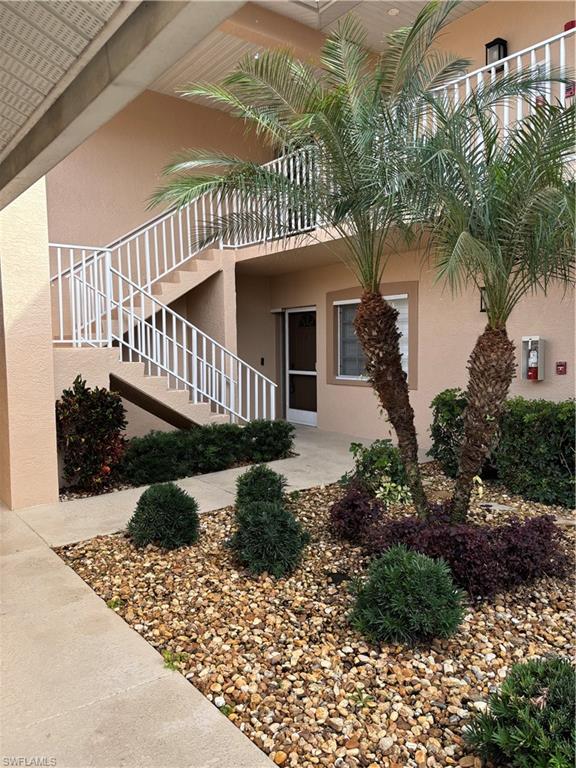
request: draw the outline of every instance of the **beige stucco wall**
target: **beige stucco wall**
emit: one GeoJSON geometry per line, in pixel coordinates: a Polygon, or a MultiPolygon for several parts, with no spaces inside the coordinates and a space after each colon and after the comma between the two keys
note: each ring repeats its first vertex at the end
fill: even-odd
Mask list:
{"type": "MultiPolygon", "coordinates": [[[[271,277],[241,277],[238,281],[238,347],[252,365],[258,364],[262,349],[268,350],[273,337],[271,309],[316,305],[317,315],[318,427],[371,438],[390,434],[390,427],[379,413],[375,397],[368,387],[327,383],[327,345],[333,342],[326,339],[326,295],[330,292],[355,287],[355,279],[344,265],[334,264],[271,277]]],[[[430,403],[435,394],[447,387],[466,386],[466,360],[485,323],[485,315],[480,312],[479,296],[473,290],[457,298],[434,283],[432,271],[423,265],[419,252],[393,256],[384,274],[384,284],[418,280],[418,327],[409,331],[418,335],[418,383],[411,393],[422,450],[429,448],[430,403]]],[[[525,382],[516,377],[511,393],[557,400],[574,396],[574,295],[563,298],[563,290],[553,289],[547,298],[540,296],[526,298],[514,311],[508,326],[520,362],[520,340],[523,335],[539,335],[546,339],[546,379],[541,382],[525,382]],[[555,372],[555,361],[568,361],[568,376],[558,376],[555,372]]],[[[276,369],[272,373],[278,382],[281,372],[276,369]]],[[[270,361],[274,357],[267,351],[270,361]]]]}
{"type": "Polygon", "coordinates": [[[237,343],[236,338],[236,291],[234,275],[235,265],[230,251],[224,251],[219,258],[221,270],[215,274],[177,300],[170,304],[171,309],[184,317],[204,333],[231,351],[236,352],[237,343]]]}
{"type": "Polygon", "coordinates": [[[507,40],[509,55],[562,32],[566,22],[575,17],[575,3],[552,0],[491,0],[448,25],[443,32],[439,43],[442,48],[453,53],[471,60],[471,69],[485,66],[485,44],[497,37],[507,40]]]}
{"type": "Polygon", "coordinates": [[[49,230],[51,242],[105,245],[143,223],[160,210],[146,211],[148,199],[161,180],[161,169],[180,151],[187,148],[217,149],[262,161],[269,159],[268,151],[247,134],[243,123],[222,111],[208,108],[182,99],[146,91],[95,133],[47,175],[49,230]]]}
{"type": "MultiPolygon", "coordinates": [[[[110,388],[110,373],[117,373],[122,368],[117,349],[93,349],[89,348],[75,349],[68,347],[55,347],[53,356],[54,368],[54,387],[57,399],[64,390],[70,388],[75,378],[80,374],[89,387],[101,387],[110,388]]],[[[123,403],[126,410],[127,427],[126,432],[127,437],[142,436],[152,430],[170,431],[174,427],[123,398],[123,403]]]]}
{"type": "Polygon", "coordinates": [[[239,274],[236,281],[237,299],[238,344],[238,353],[241,358],[247,361],[260,372],[276,382],[278,373],[276,359],[276,325],[275,316],[272,312],[272,281],[270,277],[252,276],[239,274]],[[260,361],[264,358],[264,364],[260,361]]]}
{"type": "Polygon", "coordinates": [[[53,376],[48,259],[48,237],[45,182],[43,177],[0,212],[0,500],[13,509],[55,501],[58,497],[56,440],[54,406],[54,380],[53,376]]]}

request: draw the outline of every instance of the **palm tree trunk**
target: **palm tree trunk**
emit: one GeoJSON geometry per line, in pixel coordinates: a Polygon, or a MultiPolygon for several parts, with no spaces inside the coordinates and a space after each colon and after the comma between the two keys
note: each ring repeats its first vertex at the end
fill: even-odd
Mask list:
{"type": "Polygon", "coordinates": [[[399,448],[407,476],[414,505],[419,515],[424,516],[428,514],[427,499],[422,485],[418,459],[418,447],[414,419],[414,412],[410,404],[407,378],[402,366],[399,344],[400,334],[397,327],[398,311],[385,301],[381,293],[368,291],[363,294],[355,319],[355,329],[366,358],[366,368],[370,384],[374,389],[396,432],[399,448]]]}
{"type": "Polygon", "coordinates": [[[497,329],[487,326],[478,339],[468,362],[469,378],[467,397],[467,406],[463,415],[464,425],[463,441],[460,450],[458,472],[452,502],[452,515],[455,520],[466,520],[474,478],[480,471],[491,450],[505,402],[515,370],[515,360],[514,345],[509,339],[505,328],[497,329]]]}

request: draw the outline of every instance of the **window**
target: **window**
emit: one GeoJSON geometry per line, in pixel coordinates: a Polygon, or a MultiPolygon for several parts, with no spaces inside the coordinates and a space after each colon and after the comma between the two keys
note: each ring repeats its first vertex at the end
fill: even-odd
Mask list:
{"type": "MultiPolygon", "coordinates": [[[[337,313],[338,344],[337,377],[345,379],[360,379],[365,378],[365,359],[354,329],[354,320],[359,300],[355,299],[335,302],[337,313]]],[[[386,300],[399,311],[398,326],[401,334],[400,347],[403,369],[408,375],[408,297],[406,293],[401,295],[385,296],[386,300]]]]}

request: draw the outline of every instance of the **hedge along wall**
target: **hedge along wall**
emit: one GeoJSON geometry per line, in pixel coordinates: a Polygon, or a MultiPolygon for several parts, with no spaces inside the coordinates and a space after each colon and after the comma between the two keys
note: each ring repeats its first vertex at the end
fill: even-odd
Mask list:
{"type": "MultiPolygon", "coordinates": [[[[575,484],[576,402],[572,400],[557,402],[542,400],[529,400],[517,397],[507,401],[497,439],[489,460],[489,465],[494,469],[499,480],[512,492],[520,495],[529,500],[551,504],[558,504],[572,508],[575,506],[575,484]]],[[[456,475],[459,449],[463,432],[462,416],[466,403],[466,394],[458,389],[448,389],[438,394],[432,402],[433,418],[431,429],[433,443],[429,455],[438,460],[446,474],[452,477],[456,475]]]]}

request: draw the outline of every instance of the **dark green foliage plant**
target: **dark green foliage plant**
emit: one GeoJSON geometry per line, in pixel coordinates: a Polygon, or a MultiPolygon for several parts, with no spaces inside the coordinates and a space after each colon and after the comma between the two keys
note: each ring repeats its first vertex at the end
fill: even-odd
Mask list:
{"type": "Polygon", "coordinates": [[[243,430],[244,453],[246,460],[257,463],[276,460],[289,456],[293,446],[294,434],[294,426],[287,421],[255,420],[247,423],[243,430]]]}
{"type": "Polygon", "coordinates": [[[188,431],[188,463],[190,474],[199,474],[223,470],[228,468],[239,462],[245,461],[245,455],[243,443],[243,429],[239,425],[223,423],[200,426],[188,431]]]}
{"type": "Polygon", "coordinates": [[[193,544],[197,541],[199,533],[198,505],[195,499],[173,483],[151,485],[141,496],[134,513],[128,524],[127,530],[137,547],[155,544],[165,549],[172,549],[193,544]]]}
{"type": "Polygon", "coordinates": [[[528,400],[517,397],[507,401],[502,420],[500,439],[495,454],[495,461],[499,478],[510,492],[516,493],[529,500],[551,504],[558,504],[573,508],[575,504],[575,480],[576,404],[574,400],[555,402],[543,400],[528,400]]]}
{"type": "Polygon", "coordinates": [[[291,573],[301,560],[303,550],[310,538],[294,515],[280,500],[260,500],[245,503],[237,507],[236,512],[237,527],[230,544],[240,562],[252,573],[256,575],[266,572],[278,578],[291,573]]]}
{"type": "Polygon", "coordinates": [[[455,587],[447,564],[441,559],[436,560],[409,550],[402,546],[395,546],[371,563],[365,580],[354,584],[355,603],[350,618],[351,624],[372,642],[377,643],[398,642],[413,643],[448,637],[456,631],[464,615],[463,594],[455,587]]]}
{"type": "Polygon", "coordinates": [[[135,486],[166,482],[184,477],[189,473],[189,465],[187,448],[189,441],[187,434],[182,431],[165,432],[153,431],[141,437],[134,437],[129,441],[122,465],[122,475],[125,480],[135,486]]]}
{"type": "MultiPolygon", "coordinates": [[[[575,479],[576,405],[574,400],[554,402],[543,400],[532,400],[516,397],[506,401],[498,433],[498,439],[492,450],[488,465],[508,490],[532,501],[575,507],[575,479]]],[[[455,476],[460,446],[463,434],[463,414],[466,403],[466,394],[458,389],[448,389],[438,394],[432,402],[433,418],[431,429],[433,444],[429,454],[440,462],[443,471],[451,477],[455,476]]]]}
{"type": "Polygon", "coordinates": [[[366,492],[375,496],[381,487],[384,481],[388,481],[398,486],[407,486],[407,478],[399,451],[389,439],[381,439],[373,442],[368,446],[355,442],[350,445],[350,450],[354,458],[354,468],[352,472],[344,476],[344,481],[356,487],[363,488],[366,492]]]}
{"type": "Polygon", "coordinates": [[[258,455],[266,455],[267,461],[282,458],[291,450],[293,439],[293,427],[283,422],[257,421],[255,428],[250,424],[243,428],[234,424],[217,424],[193,427],[192,429],[167,432],[154,431],[142,437],[132,438],[128,444],[122,464],[122,474],[125,481],[134,485],[165,482],[192,475],[222,470],[238,464],[256,461],[258,455]]]}
{"type": "Polygon", "coordinates": [[[431,404],[432,414],[431,432],[432,446],[428,452],[429,456],[439,462],[445,474],[452,478],[456,477],[458,466],[458,456],[464,433],[463,415],[467,402],[465,394],[460,388],[450,388],[442,391],[434,397],[431,404]]]}
{"type": "Polygon", "coordinates": [[[286,478],[264,465],[255,465],[238,477],[236,485],[236,507],[241,508],[250,503],[267,501],[282,503],[286,484],[286,478]]]}
{"type": "Polygon", "coordinates": [[[97,493],[105,491],[118,480],[118,469],[125,450],[126,440],[123,433],[126,426],[125,410],[119,395],[105,388],[89,388],[79,374],[70,389],[64,390],[56,405],[57,441],[62,455],[64,468],[64,477],[66,484],[76,490],[97,493]]]}
{"type": "Polygon", "coordinates": [[[533,660],[513,666],[508,676],[498,691],[490,697],[487,712],[477,715],[465,733],[466,740],[485,758],[491,760],[496,765],[508,765],[514,768],[573,768],[576,761],[576,732],[574,715],[576,707],[576,672],[569,660],[558,657],[550,657],[542,660],[533,660]]]}

